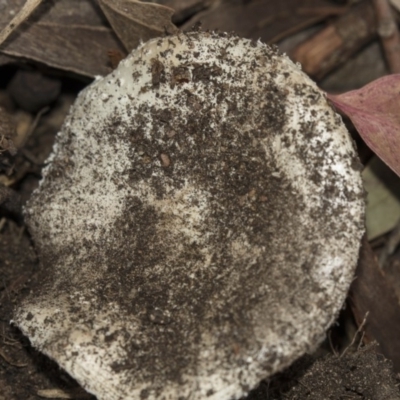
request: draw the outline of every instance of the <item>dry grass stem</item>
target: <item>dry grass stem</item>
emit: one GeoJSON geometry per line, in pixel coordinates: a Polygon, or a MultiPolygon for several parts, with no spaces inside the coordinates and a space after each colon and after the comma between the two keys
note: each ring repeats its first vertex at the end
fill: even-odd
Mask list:
{"type": "Polygon", "coordinates": [[[368,318],[369,312],[367,312],[362,322],[358,328],[352,339],[351,343],[347,346],[339,357],[340,358],[342,358],[347,352],[354,344],[358,335],[358,334],[362,332],[362,339],[364,336],[363,330],[368,318]]]}
{"type": "Polygon", "coordinates": [[[6,39],[10,36],[10,34],[18,28],[32,13],[40,4],[44,0],[27,0],[23,7],[21,9],[2,31],[0,34],[0,45],[2,45],[6,39]]]}

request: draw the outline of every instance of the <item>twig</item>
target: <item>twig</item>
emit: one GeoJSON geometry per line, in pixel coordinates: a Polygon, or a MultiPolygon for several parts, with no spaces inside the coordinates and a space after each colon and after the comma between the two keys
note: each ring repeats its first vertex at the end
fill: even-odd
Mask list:
{"type": "Polygon", "coordinates": [[[41,109],[36,115],[33,121],[30,125],[28,129],[25,133],[23,138],[18,145],[21,149],[25,144],[36,128],[39,123],[41,118],[44,114],[50,110],[50,106],[46,106],[41,109]]]}
{"type": "Polygon", "coordinates": [[[0,333],[0,337],[2,337],[2,343],[5,345],[14,347],[20,349],[21,347],[21,345],[19,341],[11,338],[2,333],[0,333]]]}
{"type": "Polygon", "coordinates": [[[86,392],[82,389],[81,388],[67,391],[62,389],[56,388],[54,389],[45,389],[39,390],[37,391],[37,395],[43,398],[58,399],[77,399],[75,400],[82,399],[91,399],[92,397],[93,396],[86,392]]]}
{"type": "Polygon", "coordinates": [[[390,5],[388,0],[373,0],[373,4],[375,8],[378,26],[378,33],[381,39],[381,40],[389,67],[392,73],[400,73],[400,34],[390,5]]]}
{"type": "MultiPolygon", "coordinates": [[[[352,347],[354,344],[356,340],[357,336],[362,330],[364,327],[366,323],[369,312],[367,312],[362,322],[355,333],[351,342],[344,350],[340,356],[338,357],[341,358],[347,353],[348,349],[352,347]]],[[[359,349],[359,346],[358,347],[359,349]]]]}
{"type": "Polygon", "coordinates": [[[19,27],[21,23],[25,21],[40,4],[44,0],[27,0],[25,4],[10,22],[6,26],[0,33],[0,45],[2,45],[9,35],[19,27]]]}
{"type": "Polygon", "coordinates": [[[363,331],[361,335],[361,337],[359,343],[357,347],[357,351],[360,351],[360,349],[362,345],[365,335],[365,331],[363,331]]]}
{"type": "Polygon", "coordinates": [[[331,350],[335,357],[338,357],[339,355],[336,349],[334,348],[331,335],[332,331],[331,330],[329,331],[327,336],[328,336],[329,343],[331,350]]]}
{"type": "Polygon", "coordinates": [[[20,368],[26,367],[29,364],[20,364],[12,362],[4,352],[0,349],[0,356],[9,364],[15,367],[20,368]]]}
{"type": "Polygon", "coordinates": [[[36,394],[40,397],[54,399],[73,399],[74,397],[70,394],[66,392],[61,389],[45,389],[41,390],[38,390],[36,394]]]}
{"type": "Polygon", "coordinates": [[[4,217],[0,219],[0,232],[2,231],[7,222],[7,219],[4,217]]]}
{"type": "Polygon", "coordinates": [[[320,79],[333,69],[346,61],[363,46],[376,36],[376,23],[375,10],[370,2],[363,2],[350,8],[338,18],[316,34],[298,45],[292,52],[291,57],[292,59],[301,63],[304,71],[318,80],[320,79]]]}

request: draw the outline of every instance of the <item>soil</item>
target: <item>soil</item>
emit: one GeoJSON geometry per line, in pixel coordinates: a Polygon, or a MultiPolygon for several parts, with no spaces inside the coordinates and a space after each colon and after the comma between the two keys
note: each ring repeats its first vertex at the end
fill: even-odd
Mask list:
{"type": "Polygon", "coordinates": [[[347,352],[343,355],[329,354],[322,357],[306,355],[283,373],[277,375],[267,382],[263,382],[258,389],[254,390],[246,400],[264,400],[269,399],[284,400],[300,400],[305,399],[314,400],[329,399],[336,400],[340,399],[375,400],[392,400],[399,399],[398,380],[393,372],[391,363],[379,353],[379,346],[372,344],[352,352],[347,352]]]}

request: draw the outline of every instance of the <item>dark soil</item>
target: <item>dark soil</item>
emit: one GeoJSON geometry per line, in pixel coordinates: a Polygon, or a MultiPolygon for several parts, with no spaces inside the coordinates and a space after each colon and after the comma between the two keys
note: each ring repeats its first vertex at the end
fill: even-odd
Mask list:
{"type": "Polygon", "coordinates": [[[328,399],[337,400],[341,399],[374,400],[394,400],[400,398],[398,387],[399,380],[393,372],[391,363],[384,358],[379,352],[379,348],[376,344],[372,344],[353,352],[347,353],[342,356],[330,354],[320,358],[313,356],[305,356],[283,373],[272,377],[270,381],[262,383],[259,388],[253,391],[246,400],[265,400],[269,399],[284,400],[300,400],[304,399],[315,400],[328,399]]]}

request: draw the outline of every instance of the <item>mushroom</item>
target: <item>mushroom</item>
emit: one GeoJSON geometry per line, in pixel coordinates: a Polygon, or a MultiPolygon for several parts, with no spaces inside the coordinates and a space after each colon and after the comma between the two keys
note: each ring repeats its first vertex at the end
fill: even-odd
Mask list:
{"type": "Polygon", "coordinates": [[[132,52],[110,75],[100,78],[80,93],[57,138],[42,180],[26,207],[25,217],[42,263],[35,286],[15,312],[15,322],[33,345],[53,359],[99,400],[136,399],[238,399],[257,385],[259,381],[288,366],[301,355],[315,348],[323,339],[343,303],[354,272],[364,228],[364,196],[357,157],[351,139],[340,118],[328,104],[323,92],[290,60],[264,44],[222,33],[194,32],[151,40],[132,52]]]}

